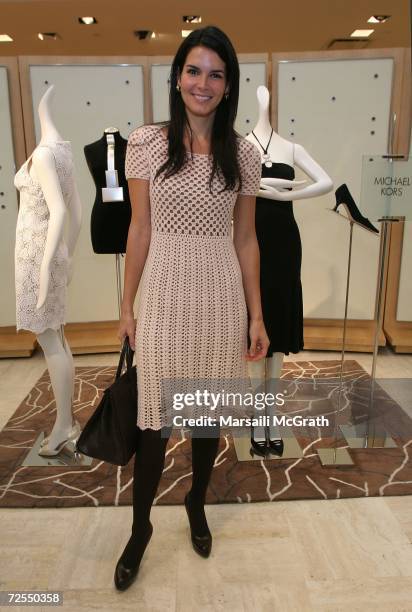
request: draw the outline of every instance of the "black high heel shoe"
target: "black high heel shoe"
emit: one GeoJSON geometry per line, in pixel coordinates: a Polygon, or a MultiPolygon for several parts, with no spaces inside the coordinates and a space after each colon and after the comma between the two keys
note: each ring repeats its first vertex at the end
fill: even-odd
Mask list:
{"type": "Polygon", "coordinates": [[[153,530],[153,526],[149,521],[149,527],[146,542],[144,546],[143,551],[138,560],[136,564],[131,567],[125,565],[123,560],[124,550],[118,561],[115,569],[114,580],[116,588],[120,591],[124,591],[133,583],[137,576],[141,561],[145,550],[152,536],[153,530]]]}
{"type": "Polygon", "coordinates": [[[196,535],[192,526],[193,522],[191,515],[191,511],[189,507],[189,491],[184,498],[184,502],[188,517],[190,526],[192,546],[197,553],[204,558],[209,557],[211,551],[212,543],[212,536],[209,530],[209,533],[203,536],[196,535]]]}
{"type": "Polygon", "coordinates": [[[282,439],[275,439],[273,440],[269,439],[268,444],[269,448],[269,452],[276,455],[280,457],[283,455],[284,449],[284,443],[282,439]]]}
{"type": "Polygon", "coordinates": [[[255,454],[262,457],[266,457],[267,456],[269,452],[269,448],[267,444],[266,440],[267,439],[258,441],[254,439],[253,435],[254,431],[252,426],[252,431],[250,440],[251,444],[250,453],[253,458],[254,454],[255,454]]]}
{"type": "Polygon", "coordinates": [[[346,184],[342,184],[335,192],[336,200],[336,204],[333,210],[337,212],[338,206],[342,204],[345,208],[349,217],[353,222],[359,224],[367,230],[379,234],[379,230],[375,228],[369,220],[361,214],[355,202],[352,197],[346,184]]]}

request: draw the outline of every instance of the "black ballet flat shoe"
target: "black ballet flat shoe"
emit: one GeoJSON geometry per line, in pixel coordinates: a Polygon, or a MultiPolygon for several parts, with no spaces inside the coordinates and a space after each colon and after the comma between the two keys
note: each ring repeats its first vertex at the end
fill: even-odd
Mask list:
{"type": "MultiPolygon", "coordinates": [[[[142,555],[137,563],[131,567],[126,567],[123,561],[123,553],[118,561],[115,569],[114,580],[116,588],[120,591],[124,591],[131,586],[131,585],[135,580],[137,576],[141,561],[142,555]]],[[[144,549],[145,550],[152,536],[153,531],[153,527],[150,522],[149,530],[146,543],[144,549]]]]}
{"type": "Polygon", "coordinates": [[[352,197],[346,184],[343,184],[335,190],[336,204],[333,210],[337,212],[338,207],[342,204],[345,208],[349,218],[351,221],[360,225],[365,229],[375,234],[379,234],[379,230],[373,226],[369,219],[362,215],[352,197]]]}
{"type": "Polygon", "coordinates": [[[251,440],[250,438],[251,444],[250,453],[252,457],[256,454],[257,455],[262,457],[266,457],[269,453],[269,448],[266,441],[258,441],[253,438],[253,436],[251,436],[251,440]]]}
{"type": "Polygon", "coordinates": [[[282,439],[278,439],[270,440],[270,438],[268,443],[269,447],[269,452],[276,455],[280,457],[283,455],[284,449],[284,443],[282,439]]]}
{"type": "Polygon", "coordinates": [[[209,557],[211,551],[212,545],[212,536],[210,532],[204,536],[199,536],[194,534],[192,526],[191,517],[191,512],[189,506],[189,500],[188,502],[189,493],[187,493],[184,499],[185,506],[189,520],[191,535],[191,540],[193,548],[198,554],[204,558],[209,557]]]}

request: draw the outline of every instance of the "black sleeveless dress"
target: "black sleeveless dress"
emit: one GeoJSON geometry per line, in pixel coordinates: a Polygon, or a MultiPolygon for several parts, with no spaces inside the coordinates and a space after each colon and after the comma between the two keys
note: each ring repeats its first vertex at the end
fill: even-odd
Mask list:
{"type": "MultiPolygon", "coordinates": [[[[274,352],[281,352],[286,354],[299,352],[304,347],[303,334],[303,305],[301,281],[301,262],[302,254],[300,232],[294,216],[292,201],[278,201],[257,196],[255,224],[260,253],[260,288],[264,323],[270,342],[267,357],[271,357],[274,352]]],[[[262,164],[262,177],[281,178],[292,180],[296,177],[294,168],[284,163],[273,163],[269,168],[262,164]]]]}

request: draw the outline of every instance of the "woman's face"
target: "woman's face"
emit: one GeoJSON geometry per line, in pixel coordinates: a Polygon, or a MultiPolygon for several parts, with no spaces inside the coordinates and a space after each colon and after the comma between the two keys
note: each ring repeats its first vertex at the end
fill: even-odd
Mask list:
{"type": "Polygon", "coordinates": [[[181,96],[186,107],[193,115],[206,116],[214,112],[221,101],[227,89],[226,69],[225,64],[216,52],[204,46],[195,46],[188,54],[182,72],[177,81],[181,88],[181,96]]]}

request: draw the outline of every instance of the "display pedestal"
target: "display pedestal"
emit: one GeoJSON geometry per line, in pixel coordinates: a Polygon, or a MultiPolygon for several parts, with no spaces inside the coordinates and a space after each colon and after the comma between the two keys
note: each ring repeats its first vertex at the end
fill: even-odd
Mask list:
{"type": "Polygon", "coordinates": [[[121,314],[122,292],[121,272],[120,259],[120,254],[116,252],[115,258],[116,256],[116,285],[117,289],[118,307],[118,315],[119,321],[120,323],[121,314]]]}
{"type": "Polygon", "coordinates": [[[346,220],[350,224],[347,269],[346,292],[345,297],[345,310],[343,324],[343,333],[341,353],[340,375],[338,401],[338,406],[335,412],[333,440],[334,447],[322,448],[318,446],[316,450],[322,465],[326,467],[328,466],[332,467],[338,465],[344,465],[348,466],[353,465],[353,461],[348,451],[345,447],[337,447],[338,435],[338,420],[341,410],[341,397],[343,378],[343,369],[347,328],[348,302],[349,296],[350,278],[353,236],[353,221],[341,215],[336,211],[332,210],[333,213],[346,220]]]}
{"type": "Polygon", "coordinates": [[[50,457],[44,457],[38,454],[40,449],[40,445],[44,437],[43,431],[37,438],[29,452],[26,456],[21,464],[23,466],[50,467],[53,466],[59,467],[64,466],[90,466],[93,460],[92,458],[84,455],[76,451],[74,442],[68,442],[67,444],[58,455],[50,457]]]}
{"type": "MultiPolygon", "coordinates": [[[[383,320],[383,295],[385,284],[387,255],[388,251],[388,223],[399,220],[394,218],[381,218],[381,236],[375,308],[374,321],[375,325],[373,358],[371,376],[371,387],[367,407],[365,408],[364,421],[359,424],[341,424],[339,428],[348,444],[348,448],[385,448],[397,446],[382,424],[377,425],[373,422],[374,416],[373,412],[376,365],[379,343],[379,334],[383,320]]],[[[350,232],[346,291],[345,310],[340,377],[340,383],[337,414],[341,412],[343,390],[343,368],[346,345],[346,334],[350,279],[352,249],[353,229],[355,222],[348,218],[344,217],[350,225],[350,232]]],[[[361,228],[366,230],[361,224],[356,223],[361,228]]]]}

